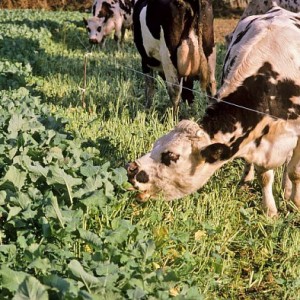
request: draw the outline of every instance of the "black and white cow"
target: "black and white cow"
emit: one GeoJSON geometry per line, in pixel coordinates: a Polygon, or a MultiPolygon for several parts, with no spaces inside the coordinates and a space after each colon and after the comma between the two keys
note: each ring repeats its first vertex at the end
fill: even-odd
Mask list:
{"type": "MultiPolygon", "coordinates": [[[[300,0],[263,0],[265,1],[259,0],[251,0],[250,2],[244,11],[241,17],[241,19],[243,19],[249,16],[253,15],[264,14],[274,6],[279,6],[287,10],[294,12],[300,12],[300,0]]],[[[230,43],[233,33],[229,34],[225,37],[225,38],[227,45],[230,43]]]]}
{"type": "Polygon", "coordinates": [[[170,132],[156,141],[151,151],[127,166],[129,180],[139,192],[139,198],[145,200],[150,197],[154,198],[161,194],[168,200],[180,198],[197,190],[205,184],[216,170],[234,158],[241,157],[255,165],[262,188],[264,209],[270,217],[278,214],[272,191],[274,176],[273,169],[282,165],[291,154],[287,169],[292,185],[291,198],[300,209],[300,23],[300,13],[293,13],[277,7],[262,15],[248,17],[240,21],[235,31],[224,62],[223,71],[223,83],[217,94],[219,100],[207,108],[204,116],[199,123],[187,120],[183,120],[170,132]]]}
{"type": "Polygon", "coordinates": [[[131,29],[132,25],[132,18],[133,8],[135,0],[96,0],[93,5],[92,12],[92,17],[88,19],[84,19],[84,22],[89,35],[89,39],[90,43],[95,44],[99,44],[109,35],[114,31],[114,38],[118,43],[118,45],[124,41],[124,38],[126,29],[131,29]]]}
{"type": "Polygon", "coordinates": [[[133,17],[134,31],[134,41],[141,56],[143,73],[151,76],[145,76],[146,86],[145,91],[146,101],[146,105],[150,106],[154,91],[154,82],[152,76],[152,71],[157,70],[165,78],[169,95],[176,111],[181,97],[191,103],[194,98],[192,91],[194,79],[200,80],[202,88],[207,90],[209,94],[215,94],[216,90],[215,71],[215,52],[213,22],[213,13],[211,0],[138,0],[134,7],[133,17]]]}

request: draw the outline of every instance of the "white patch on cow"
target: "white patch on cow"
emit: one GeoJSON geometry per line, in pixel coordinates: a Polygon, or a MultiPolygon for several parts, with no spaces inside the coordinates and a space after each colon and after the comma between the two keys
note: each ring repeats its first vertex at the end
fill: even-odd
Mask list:
{"type": "MultiPolygon", "coordinates": [[[[154,38],[151,33],[146,23],[146,20],[147,6],[142,9],[139,17],[140,19],[141,29],[142,33],[143,45],[146,52],[149,57],[153,57],[159,61],[161,61],[160,56],[159,49],[160,45],[160,41],[154,38]]],[[[162,68],[158,68],[159,71],[162,68]]]]}
{"type": "Polygon", "coordinates": [[[294,96],[290,98],[290,100],[293,104],[300,105],[300,97],[298,96],[299,97],[294,96]]]}

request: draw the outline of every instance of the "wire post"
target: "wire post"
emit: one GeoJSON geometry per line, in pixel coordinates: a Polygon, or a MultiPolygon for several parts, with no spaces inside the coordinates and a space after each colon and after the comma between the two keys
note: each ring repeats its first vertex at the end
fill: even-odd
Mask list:
{"type": "Polygon", "coordinates": [[[88,57],[89,56],[93,53],[89,52],[84,55],[84,66],[83,83],[83,88],[81,88],[82,94],[81,103],[82,101],[82,106],[85,110],[86,106],[85,97],[87,77],[86,73],[87,69],[87,65],[88,57]]]}

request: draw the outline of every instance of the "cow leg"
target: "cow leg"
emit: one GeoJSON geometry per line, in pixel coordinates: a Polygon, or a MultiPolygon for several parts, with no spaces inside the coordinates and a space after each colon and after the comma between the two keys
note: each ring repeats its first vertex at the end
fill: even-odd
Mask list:
{"type": "Polygon", "coordinates": [[[192,104],[194,100],[193,87],[193,79],[189,78],[185,78],[187,79],[183,79],[183,83],[182,92],[181,96],[183,100],[188,102],[189,106],[190,105],[192,104]]]}
{"type": "Polygon", "coordinates": [[[274,178],[274,171],[272,170],[266,170],[262,168],[257,168],[258,179],[260,183],[262,188],[263,198],[263,208],[267,215],[271,217],[272,217],[277,215],[277,210],[275,200],[273,194],[272,189],[274,178]]]}
{"type": "Polygon", "coordinates": [[[167,86],[168,92],[172,101],[173,107],[174,116],[176,116],[178,112],[180,100],[182,90],[183,82],[183,78],[181,78],[180,83],[171,84],[173,83],[167,83],[167,86]]]}
{"type": "Polygon", "coordinates": [[[124,26],[122,26],[121,31],[121,44],[123,44],[125,39],[125,35],[126,29],[124,26]]]}
{"type": "Polygon", "coordinates": [[[207,87],[207,91],[208,95],[213,96],[215,96],[217,91],[217,86],[215,74],[216,64],[216,46],[213,47],[213,51],[210,56],[209,54],[208,60],[209,76],[209,86],[207,87]]]}
{"type": "Polygon", "coordinates": [[[291,198],[294,203],[296,207],[300,209],[300,141],[298,141],[298,143],[296,147],[293,152],[293,154],[288,164],[287,169],[288,175],[292,183],[292,187],[291,198]]]}
{"type": "Polygon", "coordinates": [[[241,184],[244,184],[248,182],[253,181],[255,174],[255,170],[254,165],[246,162],[243,173],[241,180],[241,184]]]}
{"type": "Polygon", "coordinates": [[[142,69],[145,79],[145,104],[146,108],[150,108],[151,106],[154,95],[155,89],[155,84],[153,74],[153,70],[149,68],[146,62],[142,60],[142,69]]]}
{"type": "Polygon", "coordinates": [[[292,183],[289,177],[288,173],[288,169],[287,167],[291,159],[292,155],[292,153],[289,155],[284,166],[284,170],[282,180],[282,188],[284,191],[284,197],[285,199],[289,199],[291,198],[292,190],[292,183]]]}

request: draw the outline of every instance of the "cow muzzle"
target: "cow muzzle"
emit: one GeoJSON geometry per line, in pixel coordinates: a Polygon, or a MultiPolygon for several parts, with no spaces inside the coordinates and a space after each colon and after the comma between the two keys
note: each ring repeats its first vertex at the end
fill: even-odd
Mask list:
{"type": "Polygon", "coordinates": [[[97,39],[93,38],[91,39],[89,39],[90,44],[98,44],[99,43],[97,39]]]}
{"type": "Polygon", "coordinates": [[[146,172],[142,170],[140,171],[138,166],[136,162],[129,162],[125,167],[127,171],[128,180],[132,185],[132,187],[128,190],[133,190],[138,192],[136,196],[137,200],[141,202],[145,202],[151,197],[147,190],[141,191],[138,186],[138,183],[146,183],[149,181],[149,177],[146,172]]]}

